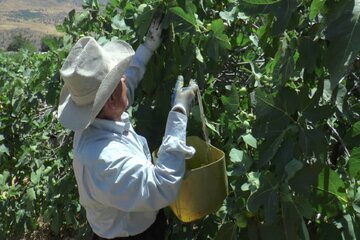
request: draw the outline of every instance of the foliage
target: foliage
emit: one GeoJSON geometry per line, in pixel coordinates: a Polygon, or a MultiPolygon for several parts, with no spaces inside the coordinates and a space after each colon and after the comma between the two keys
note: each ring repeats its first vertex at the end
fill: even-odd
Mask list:
{"type": "Polygon", "coordinates": [[[37,54],[22,50],[16,62],[6,54],[0,56],[0,86],[2,93],[0,97],[0,108],[2,113],[0,117],[0,159],[1,163],[0,180],[0,219],[0,239],[6,239],[25,231],[30,233],[39,228],[48,226],[55,234],[59,234],[60,229],[72,228],[79,229],[80,206],[78,202],[78,196],[71,167],[71,159],[69,155],[71,147],[71,137],[69,132],[63,130],[54,117],[56,104],[60,83],[58,73],[62,58],[57,57],[62,52],[43,54],[37,54]]]}
{"type": "Polygon", "coordinates": [[[52,50],[56,50],[56,49],[60,44],[61,46],[62,39],[58,37],[54,36],[52,36],[48,35],[41,38],[41,44],[40,51],[43,52],[47,52],[52,50]]]}
{"type": "Polygon", "coordinates": [[[7,48],[7,51],[18,51],[21,49],[25,49],[29,51],[35,51],[36,49],[36,48],[31,42],[31,41],[21,35],[17,35],[16,37],[15,35],[12,41],[7,48]]]}
{"type": "MultiPolygon", "coordinates": [[[[360,190],[358,178],[360,173],[360,80],[359,36],[360,0],[308,0],[304,1],[272,0],[135,1],[111,0],[104,7],[94,0],[85,0],[82,12],[71,11],[58,29],[65,33],[62,46],[53,45],[50,52],[42,55],[25,53],[19,64],[2,57],[1,66],[1,97],[0,138],[0,164],[1,214],[3,234],[13,234],[25,225],[27,230],[37,229],[39,217],[48,220],[55,234],[62,234],[66,228],[79,229],[84,220],[78,203],[75,185],[70,162],[71,135],[60,127],[54,118],[60,85],[58,73],[62,61],[71,47],[80,36],[91,35],[102,44],[113,38],[125,39],[135,48],[143,39],[152,18],[158,14],[163,14],[164,39],[162,44],[149,63],[144,79],[138,89],[136,103],[132,110],[136,130],[147,138],[151,149],[156,148],[160,143],[167,114],[170,108],[170,94],[178,74],[183,74],[186,80],[196,79],[200,87],[212,144],[226,151],[230,193],[219,212],[188,225],[174,220],[173,238],[181,239],[359,239],[360,190]]],[[[188,134],[202,136],[199,109],[195,104],[189,121],[188,134]]]]}

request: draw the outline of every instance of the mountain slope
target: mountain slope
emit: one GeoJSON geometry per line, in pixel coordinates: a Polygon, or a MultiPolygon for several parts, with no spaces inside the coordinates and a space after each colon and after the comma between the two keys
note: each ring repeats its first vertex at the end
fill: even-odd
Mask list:
{"type": "Polygon", "coordinates": [[[0,0],[0,48],[6,49],[14,36],[20,34],[32,41],[35,46],[39,47],[41,38],[45,35],[53,35],[60,34],[56,32],[55,25],[61,23],[68,12],[74,9],[81,9],[82,0],[4,0],[0,0]]]}

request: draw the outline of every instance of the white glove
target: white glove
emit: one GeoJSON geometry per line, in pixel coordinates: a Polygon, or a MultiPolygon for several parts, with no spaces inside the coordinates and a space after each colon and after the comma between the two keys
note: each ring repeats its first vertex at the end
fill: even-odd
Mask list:
{"type": "Polygon", "coordinates": [[[162,27],[161,23],[162,19],[162,15],[158,17],[154,18],[149,28],[147,35],[145,39],[144,45],[152,51],[155,51],[160,45],[162,41],[161,35],[162,33],[162,27]]]}
{"type": "Polygon", "coordinates": [[[189,86],[187,87],[183,87],[184,83],[184,81],[183,76],[179,75],[175,86],[172,98],[174,99],[173,104],[172,110],[178,111],[179,110],[188,116],[190,108],[190,105],[193,100],[195,96],[196,91],[198,90],[198,86],[195,82],[195,80],[190,80],[189,86]]]}

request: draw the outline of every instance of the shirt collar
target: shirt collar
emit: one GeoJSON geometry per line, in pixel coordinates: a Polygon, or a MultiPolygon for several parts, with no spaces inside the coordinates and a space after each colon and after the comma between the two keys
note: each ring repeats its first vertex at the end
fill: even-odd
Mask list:
{"type": "Polygon", "coordinates": [[[129,131],[130,127],[130,121],[128,113],[124,112],[121,116],[121,120],[120,121],[116,121],[104,119],[96,118],[95,119],[92,124],[92,126],[96,128],[101,129],[107,130],[116,133],[123,134],[129,131]]]}

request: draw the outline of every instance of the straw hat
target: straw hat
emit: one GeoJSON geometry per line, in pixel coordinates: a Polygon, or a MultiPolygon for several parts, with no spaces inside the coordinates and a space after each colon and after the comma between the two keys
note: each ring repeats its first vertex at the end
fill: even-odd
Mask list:
{"type": "Polygon", "coordinates": [[[73,130],[81,130],[87,128],[94,120],[120,81],[120,78],[123,74],[134,54],[134,51],[130,45],[123,41],[111,41],[101,47],[92,37],[84,37],[79,40],[71,50],[60,71],[64,84],[60,94],[60,100],[58,108],[58,118],[61,124],[66,128],[73,130]]]}

